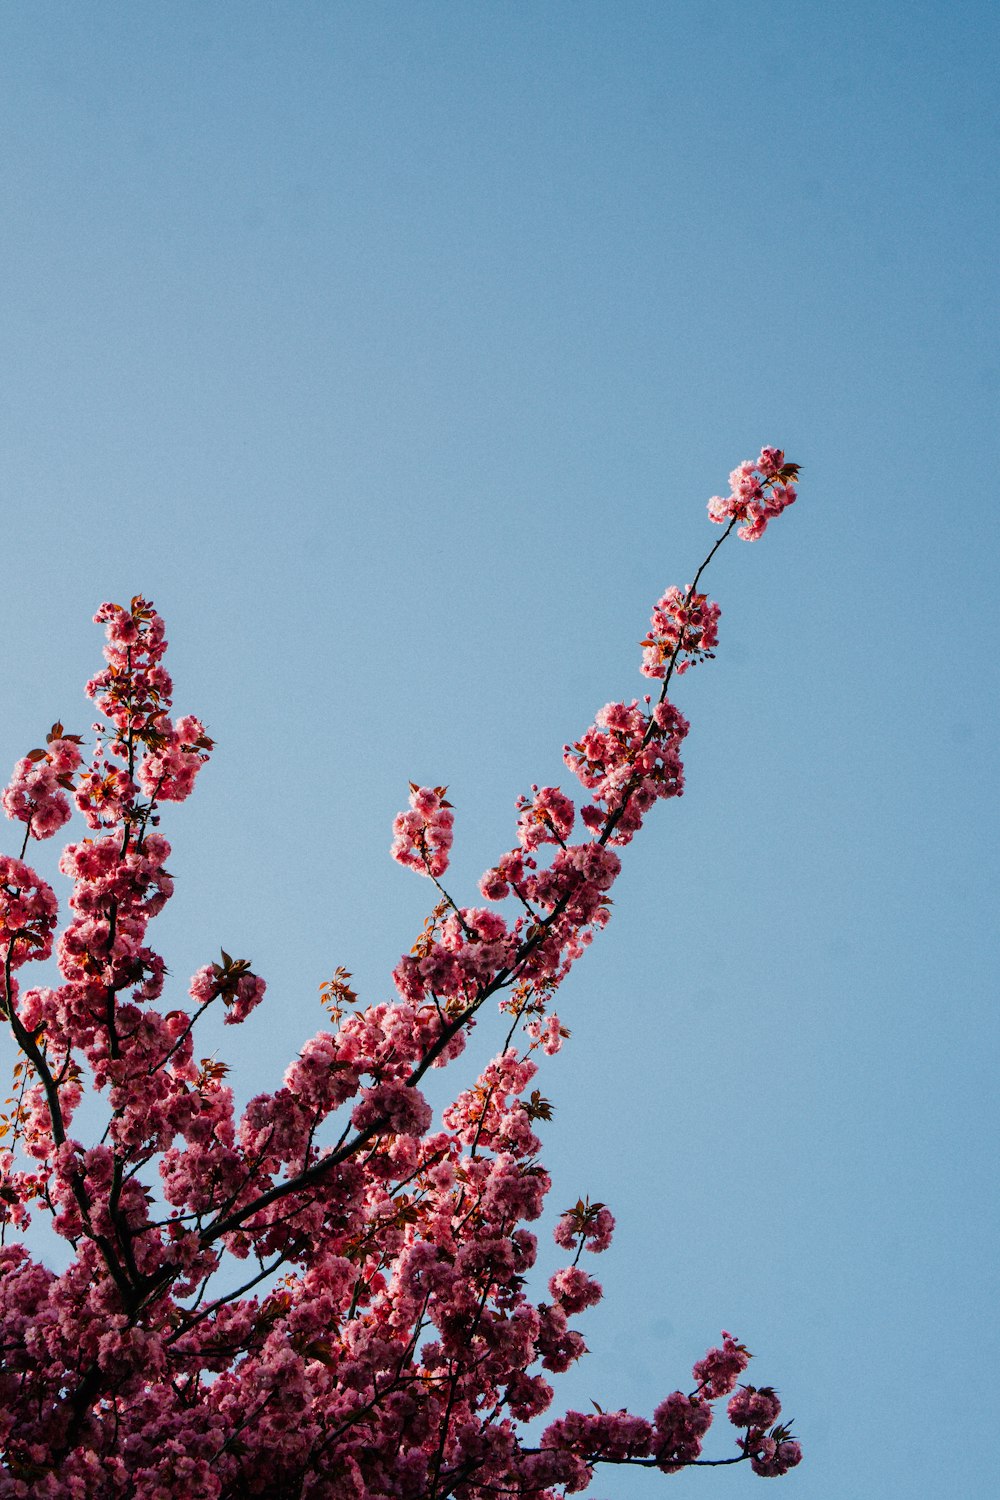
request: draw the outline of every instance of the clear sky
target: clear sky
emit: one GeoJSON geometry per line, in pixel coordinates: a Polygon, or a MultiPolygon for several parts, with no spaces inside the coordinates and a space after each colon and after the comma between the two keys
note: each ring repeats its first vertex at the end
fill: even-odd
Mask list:
{"type": "MultiPolygon", "coordinates": [[[[290,1055],[321,1023],[317,985],[342,963],[375,1000],[428,909],[428,886],[388,861],[389,826],[411,780],[449,783],[458,818],[452,892],[471,901],[479,874],[512,842],[515,795],[564,776],[559,752],[606,700],[642,693],[637,651],[651,602],[668,583],[684,584],[715,535],[703,508],[736,461],[773,442],[803,465],[802,500],[755,546],[727,545],[709,575],[723,612],[720,658],[682,681],[677,698],[692,720],[686,797],[659,809],[627,856],[611,926],[567,984],[559,1008],[574,1037],[540,1082],[557,1109],[545,1140],[556,1211],[588,1190],[618,1215],[617,1243],[599,1264],[607,1300],[581,1324],[593,1354],[560,1384],[562,1402],[651,1410],[725,1326],[754,1349],[756,1383],[776,1382],[806,1446],[806,1463],[781,1483],[799,1500],[985,1496],[999,1488],[993,1366],[997,1335],[996,708],[997,203],[997,11],[992,4],[805,0],[284,3],[22,4],[0,11],[3,699],[0,768],[37,743],[53,719],[88,730],[81,686],[100,656],[95,605],[145,591],[166,614],[179,709],[203,714],[219,746],[193,800],[166,819],[179,891],[155,933],[178,987],[223,944],[269,978],[269,1001],[242,1030],[204,1036],[230,1058],[243,1095],[276,1085],[290,1055]]],[[[745,1471],[603,1477],[603,1496],[741,1496],[760,1482],[745,1471]]]]}

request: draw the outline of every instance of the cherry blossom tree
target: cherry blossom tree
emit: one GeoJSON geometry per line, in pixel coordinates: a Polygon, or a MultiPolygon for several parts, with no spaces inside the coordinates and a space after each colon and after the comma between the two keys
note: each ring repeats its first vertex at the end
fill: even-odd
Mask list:
{"type": "Polygon", "coordinates": [[[538,1222],[549,1186],[535,1128],[551,1111],[535,1082],[539,1063],[569,1035],[552,1006],[557,988],[609,917],[609,893],[629,844],[656,802],[681,795],[686,720],[667,695],[673,679],[715,652],[720,609],[699,590],[706,565],[731,532],[752,541],[796,498],[797,467],[769,447],[731,474],[731,494],[708,502],[721,534],[687,588],[670,587],[654,605],[640,665],[657,694],[606,704],[564,757],[586,794],[581,808],[558,786],[535,786],[517,802],[516,842],[482,876],[479,904],[464,905],[445,888],[454,823],[445,788],[416,786],[394,824],[393,858],[433,882],[437,898],[423,931],[392,973],[397,999],[362,1007],[342,966],[321,989],[330,1023],[299,1050],[279,1087],[238,1109],[222,1063],[196,1058],[195,1026],[211,1006],[239,1025],[264,999],[264,979],[226,952],[193,975],[185,1003],[164,1000],[166,966],[146,935],[172,892],[165,813],[190,795],[213,744],[199,718],[173,717],[163,621],[146,599],[100,606],[105,664],[85,688],[99,715],[92,751],[60,724],[16,766],[1,800],[24,836],[18,855],[0,855],[0,1010],[18,1053],[0,1143],[0,1500],[218,1500],[239,1497],[549,1500],[586,1489],[598,1464],[676,1471],[687,1466],[748,1463],[761,1476],[781,1475],[801,1460],[773,1388],[739,1384],[751,1356],[729,1332],[694,1365],[689,1389],[668,1392],[649,1418],[623,1411],[570,1412],[544,1426],[556,1376],[586,1352],[576,1321],[602,1294],[581,1256],[608,1248],[615,1222],[606,1204],[579,1199],[553,1226],[567,1263],[532,1291],[538,1222]],[[473,1026],[498,1023],[499,1052],[436,1119],[420,1087],[427,1072],[458,1060],[473,1026]],[[58,869],[72,883],[64,926],[52,886],[24,857],[68,824],[74,805],[90,832],[65,846],[58,869]],[[57,1273],[30,1251],[24,1235],[34,1215],[66,1243],[67,1268],[57,1273]],[[726,1398],[736,1446],[702,1458],[703,1438],[726,1398]],[[102,1122],[84,1141],[72,1129],[85,1089],[102,1122]],[[56,954],[58,983],[29,986],[30,966],[56,954]]]}

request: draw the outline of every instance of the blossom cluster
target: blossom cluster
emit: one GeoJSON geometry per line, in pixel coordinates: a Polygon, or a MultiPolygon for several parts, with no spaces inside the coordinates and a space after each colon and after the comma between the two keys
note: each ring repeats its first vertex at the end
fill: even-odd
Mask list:
{"type": "Polygon", "coordinates": [[[781,1410],[781,1403],[772,1387],[757,1388],[748,1385],[740,1387],[730,1400],[727,1408],[729,1419],[736,1427],[749,1429],[741,1444],[748,1455],[754,1472],[764,1477],[778,1477],[802,1461],[801,1445],[792,1437],[790,1425],[777,1423],[781,1410]]]}
{"type": "MultiPolygon", "coordinates": [[[[602,1296],[582,1257],[608,1250],[616,1223],[608,1205],[582,1198],[556,1218],[553,1240],[565,1257],[539,1297],[530,1290],[549,1178],[539,1156],[553,1107],[538,1088],[539,1059],[558,1052],[569,1033],[551,1007],[558,985],[607,919],[621,854],[655,803],[684,790],[680,748],[689,725],[665,694],[672,671],[713,652],[719,611],[692,587],[668,590],[656,604],[642,669],[663,682],[659,700],[609,702],[564,756],[588,796],[580,809],[560,786],[534,786],[517,803],[516,841],[481,877],[482,905],[458,904],[443,888],[455,818],[444,787],[410,786],[409,806],[394,820],[393,858],[436,882],[442,898],[392,975],[398,998],[362,1006],[338,967],[332,1023],[302,1045],[277,1087],[238,1107],[224,1061],[195,1055],[196,1025],[211,1006],[230,1024],[244,1024],[265,997],[264,979],[227,952],[196,970],[185,995],[167,1001],[167,965],[149,942],[149,926],[174,893],[162,809],[189,797],[213,744],[196,716],[173,717],[163,621],[147,599],[101,606],[106,662],[86,688],[101,717],[89,761],[61,726],[16,766],[2,806],[25,830],[21,857],[0,855],[0,1011],[20,1054],[18,1103],[0,1133],[0,1500],[233,1500],[246,1494],[344,1500],[485,1500],[496,1495],[548,1500],[585,1489],[599,1463],[631,1463],[669,1473],[699,1461],[715,1402],[727,1399],[738,1453],[761,1476],[783,1474],[802,1457],[771,1387],[736,1386],[750,1355],[729,1333],[693,1367],[694,1390],[667,1394],[648,1419],[625,1412],[566,1413],[530,1444],[522,1427],[550,1410],[553,1381],[587,1352],[578,1321],[602,1296]],[[436,1120],[422,1086],[426,1071],[457,1060],[491,999],[502,1011],[507,1041],[436,1120]],[[47,839],[72,816],[71,797],[90,835],[67,843],[58,866],[71,885],[64,925],[50,883],[22,859],[29,839],[47,839]],[[46,1267],[19,1237],[36,1214],[66,1243],[60,1272],[46,1267]],[[57,982],[20,988],[24,965],[56,955],[57,982]],[[86,1082],[91,1089],[89,1145],[73,1133],[86,1082]]],[[[792,470],[778,450],[764,450],[756,471],[772,499],[792,470]]]]}
{"type": "Polygon", "coordinates": [[[0,855],[0,956],[5,968],[3,996],[8,997],[11,992],[11,970],[30,960],[41,960],[50,956],[58,907],[54,893],[32,868],[16,858],[0,855]]]}
{"type": "MultiPolygon", "coordinates": [[[[694,1366],[695,1391],[674,1390],[655,1408],[651,1422],[624,1411],[589,1414],[571,1412],[548,1427],[543,1435],[541,1453],[557,1451],[578,1466],[572,1478],[583,1481],[579,1485],[563,1481],[569,1489],[585,1487],[594,1464],[602,1461],[643,1463],[669,1475],[699,1461],[705,1436],[716,1417],[711,1403],[733,1392],[739,1375],[749,1362],[749,1353],[723,1332],[723,1349],[713,1348],[694,1366]]],[[[748,1459],[754,1472],[764,1477],[775,1477],[787,1472],[801,1461],[801,1448],[786,1426],[777,1425],[782,1405],[773,1389],[741,1386],[728,1402],[727,1414],[734,1427],[748,1430],[737,1441],[741,1458],[748,1459]]]]}
{"type": "Polygon", "coordinates": [[[67,792],[73,789],[73,775],[81,763],[80,736],[63,734],[62,724],[55,724],[48,735],[45,749],[35,749],[16,763],[11,780],[0,799],[7,816],[26,824],[25,849],[28,835],[38,840],[46,839],[54,835],[72,817],[67,792]]]}
{"type": "Polygon", "coordinates": [[[99,735],[90,765],[80,776],[75,801],[92,829],[108,828],[135,820],[140,792],[154,801],[183,801],[191,794],[196,776],[213,746],[200,721],[190,715],[173,722],[169,715],[173,682],[161,662],[166,649],[163,621],[146,599],[135,595],[128,609],[113,603],[101,604],[94,621],[106,624],[105,667],[87,685],[87,692],[107,721],[96,725],[99,735]]]}
{"type": "Polygon", "coordinates": [[[694,590],[693,586],[684,591],[672,585],[655,604],[651,616],[649,634],[642,640],[643,652],[642,673],[650,678],[663,679],[672,664],[678,676],[698,661],[710,659],[718,642],[718,622],[721,612],[719,606],[694,590]]]}
{"type": "Polygon", "coordinates": [[[684,771],[679,749],[689,730],[689,723],[670,701],[664,697],[654,706],[620,702],[606,704],[596,716],[595,723],[571,746],[565,746],[564,760],[591,795],[593,805],[583,806],[580,819],[598,837],[617,844],[628,843],[641,826],[645,815],[657,800],[673,798],[684,793],[684,771]]]}
{"type": "Polygon", "coordinates": [[[391,850],[392,857],[401,864],[437,879],[446,872],[453,838],[453,812],[445,797],[446,787],[424,788],[411,783],[410,807],[396,816],[393,827],[394,838],[391,850]]]}
{"type": "Polygon", "coordinates": [[[784,452],[778,448],[764,447],[757,460],[744,460],[730,473],[730,493],[727,497],[713,496],[708,503],[709,518],[718,524],[742,521],[737,533],[743,540],[757,541],[764,533],[770,521],[780,514],[797,499],[796,481],[799,471],[799,465],[786,463],[784,452]]]}

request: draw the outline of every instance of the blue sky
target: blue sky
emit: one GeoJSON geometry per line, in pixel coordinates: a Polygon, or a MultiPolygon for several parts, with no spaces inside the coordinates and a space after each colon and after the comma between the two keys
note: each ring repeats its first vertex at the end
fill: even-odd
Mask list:
{"type": "MultiPolygon", "coordinates": [[[[541,1081],[557,1108],[546,1142],[555,1211],[587,1190],[616,1210],[618,1241],[600,1265],[608,1296],[584,1327],[593,1355],[561,1383],[563,1401],[650,1410],[726,1326],[744,1337],[800,1428],[808,1461],[783,1483],[800,1500],[987,1494],[998,1481],[991,1367],[997,1291],[995,925],[996,552],[991,525],[997,446],[996,10],[987,4],[464,3],[7,5],[0,19],[4,680],[0,765],[12,764],[56,719],[87,730],[81,687],[100,653],[95,605],[145,591],[166,614],[179,709],[203,714],[219,746],[194,800],[168,819],[179,889],[156,934],[178,986],[223,943],[269,978],[270,1000],[239,1033],[213,1034],[246,1094],[275,1085],[289,1056],[321,1023],[317,985],[342,963],[374,1000],[426,914],[427,886],[388,861],[389,826],[411,780],[449,783],[458,818],[452,889],[460,901],[511,838],[516,794],[563,776],[559,751],[607,700],[641,693],[637,643],[661,589],[687,580],[714,536],[703,507],[737,461],[774,442],[803,464],[802,500],[754,547],[729,544],[709,575],[723,610],[720,658],[683,679],[676,697],[692,721],[686,797],[659,810],[628,854],[611,926],[567,984],[559,1008],[574,1037],[541,1081]]],[[[743,1495],[752,1474],[604,1477],[595,1494],[743,1495]]]]}

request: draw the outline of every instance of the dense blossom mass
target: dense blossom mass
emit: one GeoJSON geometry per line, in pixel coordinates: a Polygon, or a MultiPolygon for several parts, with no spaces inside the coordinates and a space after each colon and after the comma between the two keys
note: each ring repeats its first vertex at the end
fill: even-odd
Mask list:
{"type": "MultiPolygon", "coordinates": [[[[544,1426],[556,1376],[586,1353],[576,1322],[602,1295],[581,1256],[607,1250],[615,1227],[610,1207],[582,1198],[555,1218],[554,1237],[567,1262],[532,1291],[539,1222],[549,1187],[538,1134],[553,1112],[537,1085],[538,1067],[570,1034],[552,1008],[555,989],[607,919],[623,850],[656,802],[681,795],[687,722],[666,695],[673,676],[716,649],[720,609],[698,590],[704,563],[687,589],[669,588],[655,604],[641,668],[661,684],[658,697],[609,702],[564,754],[585,795],[580,806],[559,786],[535,786],[517,801],[516,843],[495,859],[480,881],[479,904],[461,904],[444,889],[454,822],[444,787],[416,787],[394,824],[393,858],[435,882],[440,900],[392,975],[397,997],[362,1007],[343,966],[321,987],[331,1022],[300,1048],[278,1087],[238,1107],[223,1062],[195,1055],[195,1025],[210,1006],[240,1025],[264,999],[264,980],[226,952],[193,975],[186,998],[163,999],[169,975],[148,928],[173,893],[169,842],[159,827],[164,804],[188,799],[213,746],[197,717],[173,717],[163,621],[145,598],[101,606],[105,664],[86,687],[98,715],[92,752],[59,724],[17,764],[1,800],[24,845],[0,858],[0,1011],[16,1052],[13,1090],[0,1124],[0,1500],[382,1500],[550,1499],[586,1489],[601,1463],[674,1471],[696,1463],[747,1463],[763,1477],[783,1474],[801,1459],[773,1388],[740,1385],[750,1354],[730,1333],[693,1366],[690,1388],[667,1393],[648,1419],[623,1411],[569,1412],[544,1426]],[[456,1060],[489,1001],[501,1011],[501,1050],[436,1119],[420,1087],[427,1071],[456,1060]],[[69,822],[75,805],[88,832],[66,845],[57,868],[71,886],[63,925],[52,885],[25,857],[69,822]],[[33,1217],[65,1242],[56,1271],[28,1249],[33,1217]],[[705,1460],[702,1443],[725,1398],[735,1445],[705,1460]],[[33,985],[31,964],[55,957],[59,973],[33,985]],[[86,1091],[90,1124],[78,1138],[72,1126],[86,1091]]],[[[768,448],[733,473],[731,496],[710,502],[711,517],[752,540],[795,498],[796,467],[768,448]]]]}

